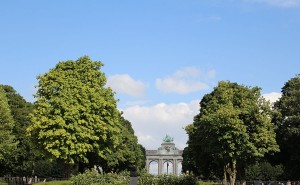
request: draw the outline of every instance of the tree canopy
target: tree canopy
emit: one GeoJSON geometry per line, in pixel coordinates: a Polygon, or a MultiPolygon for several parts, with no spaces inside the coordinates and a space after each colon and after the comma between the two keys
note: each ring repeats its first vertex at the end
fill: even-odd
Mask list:
{"type": "Polygon", "coordinates": [[[29,114],[33,109],[32,103],[28,102],[20,95],[16,92],[14,88],[8,85],[0,85],[3,89],[6,96],[11,114],[14,121],[14,126],[11,133],[15,136],[15,139],[18,143],[17,148],[13,155],[8,156],[7,159],[11,161],[11,166],[6,168],[9,169],[12,174],[23,175],[21,176],[27,175],[31,175],[32,166],[33,160],[33,153],[31,142],[26,135],[26,129],[31,123],[29,118],[29,114]]]}
{"type": "Polygon", "coordinates": [[[0,174],[3,174],[9,165],[9,161],[8,159],[13,153],[16,149],[17,141],[16,143],[15,138],[12,132],[14,125],[13,117],[12,117],[11,113],[5,93],[2,87],[0,85],[0,174]]]}
{"type": "Polygon", "coordinates": [[[269,104],[262,98],[258,87],[250,88],[239,84],[226,81],[221,81],[215,89],[210,93],[205,95],[200,103],[200,113],[195,116],[193,124],[187,130],[189,136],[188,147],[191,147],[192,155],[197,164],[203,162],[207,165],[208,169],[219,167],[220,171],[224,172],[223,176],[226,180],[226,174],[229,174],[231,184],[234,184],[238,168],[244,170],[243,165],[251,163],[254,159],[262,157],[269,152],[275,152],[280,151],[276,142],[276,135],[274,130],[274,126],[271,122],[271,114],[269,104]]]}
{"type": "Polygon", "coordinates": [[[285,179],[296,180],[300,177],[300,166],[298,165],[300,162],[300,73],[286,82],[282,89],[282,96],[274,105],[274,107],[277,112],[274,117],[277,127],[277,139],[280,146],[281,152],[276,157],[276,163],[282,163],[285,168],[285,179]]]}
{"type": "Polygon", "coordinates": [[[112,89],[105,87],[106,83],[106,78],[104,73],[100,71],[103,64],[98,61],[92,61],[89,57],[85,56],[73,61],[71,60],[60,62],[46,73],[37,77],[39,81],[37,86],[38,90],[35,96],[38,100],[34,103],[35,108],[31,116],[33,125],[28,128],[28,132],[47,153],[56,158],[61,159],[67,164],[75,164],[81,161],[88,162],[87,153],[94,153],[101,158],[105,160],[111,155],[120,142],[119,135],[121,133],[120,114],[116,107],[116,101],[112,89]]]}

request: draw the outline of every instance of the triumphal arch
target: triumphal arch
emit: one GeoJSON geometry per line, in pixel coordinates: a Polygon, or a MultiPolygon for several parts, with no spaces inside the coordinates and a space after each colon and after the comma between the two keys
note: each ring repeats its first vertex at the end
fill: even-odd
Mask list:
{"type": "Polygon", "coordinates": [[[168,172],[169,163],[173,164],[172,165],[172,169],[169,172],[176,175],[179,173],[178,168],[178,164],[183,162],[182,161],[182,156],[183,150],[178,150],[180,149],[176,148],[174,143],[173,142],[173,138],[167,135],[166,135],[161,146],[156,150],[146,150],[146,167],[149,174],[150,164],[150,163],[155,161],[158,165],[158,174],[163,174],[164,163],[165,164],[167,164],[167,174],[168,172]]]}

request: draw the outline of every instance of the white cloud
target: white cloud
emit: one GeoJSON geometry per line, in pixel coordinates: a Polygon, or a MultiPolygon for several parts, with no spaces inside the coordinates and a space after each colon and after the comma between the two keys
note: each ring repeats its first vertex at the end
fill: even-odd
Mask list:
{"type": "Polygon", "coordinates": [[[199,69],[192,67],[187,67],[183,69],[176,71],[174,74],[163,79],[158,78],[157,80],[156,78],[156,88],[162,92],[166,93],[170,93],[187,94],[192,92],[196,92],[202,90],[208,89],[209,87],[210,86],[206,83],[200,81],[206,80],[210,78],[214,78],[216,74],[215,70],[213,70],[206,72],[200,71],[199,69]]]}
{"type": "Polygon", "coordinates": [[[270,92],[272,93],[263,94],[263,97],[267,100],[271,102],[269,103],[273,103],[272,104],[276,102],[281,96],[283,94],[275,92],[270,92]]]}
{"type": "Polygon", "coordinates": [[[136,135],[138,136],[139,142],[147,149],[157,149],[160,145],[165,135],[168,134],[174,137],[174,142],[179,149],[183,149],[186,145],[187,140],[187,136],[184,127],[189,124],[193,122],[194,117],[199,111],[199,100],[195,100],[188,103],[184,103],[170,104],[160,103],[153,106],[145,107],[147,106],[133,106],[122,110],[125,118],[131,122],[136,135]]]}
{"type": "Polygon", "coordinates": [[[274,6],[283,7],[296,7],[300,6],[300,0],[246,0],[249,2],[254,2],[263,3],[274,6]]]}
{"type": "Polygon", "coordinates": [[[143,97],[145,94],[145,86],[142,81],[135,80],[132,78],[127,74],[117,74],[115,75],[109,76],[107,82],[107,86],[111,87],[115,92],[119,93],[123,93],[131,96],[138,97],[143,97]]]}

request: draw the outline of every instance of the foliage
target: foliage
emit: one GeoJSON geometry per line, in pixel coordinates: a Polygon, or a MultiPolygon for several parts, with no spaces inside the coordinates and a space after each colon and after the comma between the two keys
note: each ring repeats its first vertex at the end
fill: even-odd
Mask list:
{"type": "MultiPolygon", "coordinates": [[[[86,171],[85,173],[72,177],[73,185],[129,185],[130,180],[129,173],[127,172],[123,172],[118,174],[116,173],[108,173],[102,174],[98,173],[95,171],[86,171]]],[[[196,185],[196,178],[192,175],[188,175],[176,176],[168,175],[154,176],[148,173],[144,170],[140,173],[139,181],[139,185],[196,185]]]]}
{"type": "MultiPolygon", "coordinates": [[[[138,140],[136,136],[134,135],[134,131],[130,122],[121,116],[120,121],[121,119],[122,129],[120,137],[121,135],[121,141],[122,141],[114,153],[119,155],[119,162],[117,166],[116,167],[117,169],[122,171],[125,170],[129,170],[132,165],[134,165],[139,169],[141,169],[145,167],[145,150],[142,146],[138,144],[138,140]]],[[[113,156],[115,155],[110,155],[113,156]]]]}
{"type": "Polygon", "coordinates": [[[63,178],[64,176],[64,166],[63,161],[58,159],[54,160],[44,159],[40,159],[35,161],[35,166],[34,171],[35,169],[35,175],[39,177],[46,178],[50,177],[53,178],[63,178]]]}
{"type": "Polygon", "coordinates": [[[122,173],[124,174],[111,173],[101,174],[93,170],[89,170],[84,173],[73,177],[72,176],[73,185],[129,185],[129,173],[126,174],[122,173]]]}
{"type": "Polygon", "coordinates": [[[298,165],[300,162],[300,73],[293,78],[286,82],[282,89],[282,97],[275,103],[274,108],[277,112],[274,115],[274,119],[278,128],[277,131],[277,139],[281,150],[280,154],[275,156],[275,163],[282,163],[285,168],[285,176],[286,180],[298,180],[300,173],[300,166],[298,165]]]}
{"type": "Polygon", "coordinates": [[[35,183],[35,185],[72,185],[72,181],[52,181],[48,182],[45,182],[35,183]]]}
{"type": "Polygon", "coordinates": [[[7,98],[9,107],[14,121],[14,126],[12,132],[15,138],[18,143],[17,148],[13,155],[9,156],[6,160],[10,160],[10,165],[11,166],[7,167],[12,175],[16,175],[25,176],[31,175],[32,171],[34,154],[32,147],[32,144],[29,139],[26,135],[26,129],[31,123],[28,116],[33,109],[33,105],[29,102],[28,102],[20,95],[14,90],[14,88],[8,85],[0,85],[3,88],[7,98]]]}
{"type": "Polygon", "coordinates": [[[246,179],[249,180],[261,180],[265,181],[270,180],[281,180],[278,178],[280,178],[284,171],[282,165],[277,165],[273,166],[268,162],[261,162],[263,163],[258,163],[251,165],[246,168],[246,179]]]}
{"type": "Polygon", "coordinates": [[[131,165],[135,165],[138,169],[141,169],[145,167],[145,150],[142,146],[138,144],[138,140],[134,133],[131,123],[122,116],[120,116],[121,128],[121,132],[118,136],[120,141],[116,148],[112,149],[113,150],[112,154],[108,156],[105,160],[101,159],[98,158],[94,156],[90,156],[89,158],[92,164],[99,164],[105,172],[109,172],[113,171],[115,172],[119,171],[130,170],[131,165]]]}
{"type": "Polygon", "coordinates": [[[77,164],[81,161],[87,163],[88,161],[87,154],[92,153],[105,160],[110,157],[120,142],[119,137],[121,125],[119,120],[120,114],[116,107],[116,102],[113,91],[109,88],[105,88],[106,80],[105,74],[100,71],[102,63],[97,61],[92,61],[89,57],[85,56],[75,61],[70,60],[58,63],[55,68],[51,69],[46,73],[37,77],[39,81],[37,86],[38,90],[36,94],[37,101],[34,103],[35,108],[31,117],[33,125],[28,128],[28,132],[42,148],[47,153],[56,158],[61,159],[67,164],[77,164]]]}
{"type": "Polygon", "coordinates": [[[6,171],[10,165],[11,161],[7,159],[11,156],[12,156],[16,149],[17,143],[15,140],[15,136],[14,136],[12,131],[14,126],[14,123],[5,93],[2,87],[0,85],[0,174],[4,174],[8,172],[6,171]]]}
{"type": "Polygon", "coordinates": [[[189,139],[188,143],[193,153],[193,157],[198,165],[202,162],[208,161],[207,168],[202,170],[208,170],[217,168],[221,171],[224,170],[224,177],[229,174],[231,184],[234,184],[236,177],[238,168],[243,172],[245,166],[252,163],[258,158],[263,157],[266,153],[279,151],[275,138],[274,126],[271,122],[271,112],[269,104],[262,98],[258,87],[251,88],[235,83],[221,81],[215,89],[211,93],[204,96],[200,103],[200,113],[194,119],[193,125],[188,127],[187,131],[189,135],[189,139]]]}

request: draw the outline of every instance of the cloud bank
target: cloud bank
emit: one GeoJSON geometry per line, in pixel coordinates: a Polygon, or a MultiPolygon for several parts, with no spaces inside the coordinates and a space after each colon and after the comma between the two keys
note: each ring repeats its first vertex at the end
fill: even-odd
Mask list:
{"type": "Polygon", "coordinates": [[[281,96],[283,94],[276,92],[270,92],[272,93],[263,94],[263,96],[266,100],[270,101],[271,104],[275,103],[281,96]]]}
{"type": "Polygon", "coordinates": [[[114,91],[118,93],[122,93],[130,96],[137,97],[141,97],[145,96],[145,86],[142,81],[135,80],[130,76],[127,74],[117,74],[115,75],[109,76],[107,82],[107,86],[111,87],[114,91]]]}
{"type": "Polygon", "coordinates": [[[187,136],[184,127],[193,122],[193,117],[199,113],[199,100],[195,100],[188,103],[182,103],[170,104],[160,103],[149,107],[143,106],[135,106],[124,109],[123,112],[124,117],[131,122],[139,141],[146,149],[157,149],[160,145],[165,135],[168,134],[174,137],[174,142],[179,149],[183,149],[186,145],[187,140],[187,136]]]}
{"type": "Polygon", "coordinates": [[[207,83],[203,82],[210,78],[214,78],[216,74],[217,73],[213,70],[206,72],[200,71],[199,69],[192,67],[187,67],[185,68],[177,71],[173,74],[162,79],[160,78],[156,79],[156,88],[160,91],[165,93],[169,93],[186,94],[203,90],[209,89],[209,85],[207,83]]]}

